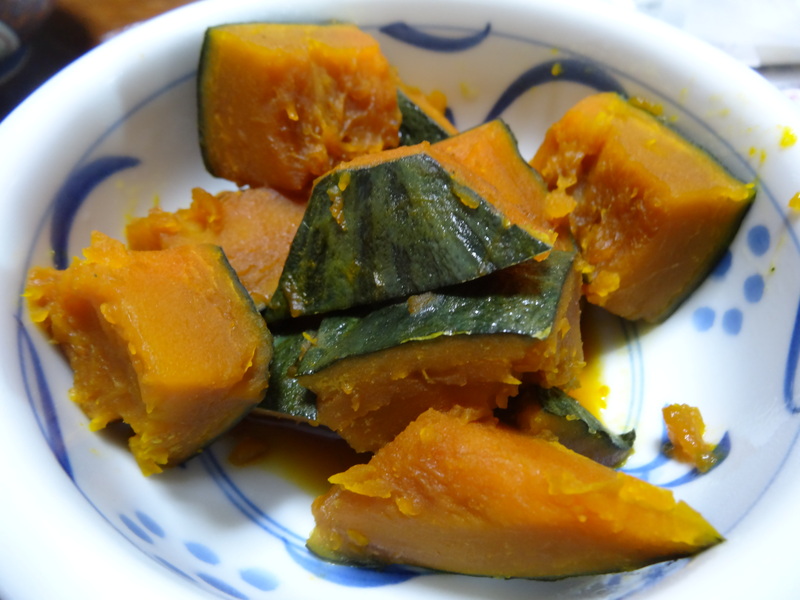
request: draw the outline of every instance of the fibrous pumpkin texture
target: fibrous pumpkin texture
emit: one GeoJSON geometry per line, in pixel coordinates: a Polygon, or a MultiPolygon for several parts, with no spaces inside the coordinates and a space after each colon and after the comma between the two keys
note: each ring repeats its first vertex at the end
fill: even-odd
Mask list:
{"type": "Polygon", "coordinates": [[[729,244],[754,197],[754,187],[733,177],[713,158],[651,114],[611,92],[590,96],[579,102],[548,130],[544,141],[531,162],[549,184],[552,196],[573,207],[569,215],[569,227],[588,266],[585,289],[586,299],[622,317],[656,322],[664,320],[704,278],[729,244]]]}
{"type": "Polygon", "coordinates": [[[362,154],[397,146],[399,142],[400,113],[397,100],[397,79],[375,38],[353,26],[341,24],[319,25],[249,23],[218,26],[207,30],[201,57],[198,89],[200,142],[207,168],[213,175],[228,179],[241,186],[274,187],[290,194],[307,192],[313,180],[340,162],[362,154]]]}
{"type": "Polygon", "coordinates": [[[237,422],[263,397],[268,379],[268,369],[272,353],[271,334],[219,248],[208,244],[188,245],[161,251],[128,251],[122,243],[96,232],[89,248],[64,271],[43,267],[30,270],[26,293],[31,316],[63,350],[75,374],[71,397],[89,418],[91,430],[98,430],[115,421],[122,420],[134,430],[128,443],[143,473],[149,475],[189,458],[237,422]]]}
{"type": "Polygon", "coordinates": [[[429,409],[368,462],[331,477],[332,489],[312,504],[316,525],[307,543],[310,550],[330,560],[369,564],[397,563],[474,575],[501,577],[560,578],[575,575],[631,570],[653,563],[692,555],[721,541],[721,536],[703,517],[683,502],[676,501],[672,493],[583,457],[554,442],[504,429],[490,421],[474,421],[470,411],[439,412],[429,409]]]}

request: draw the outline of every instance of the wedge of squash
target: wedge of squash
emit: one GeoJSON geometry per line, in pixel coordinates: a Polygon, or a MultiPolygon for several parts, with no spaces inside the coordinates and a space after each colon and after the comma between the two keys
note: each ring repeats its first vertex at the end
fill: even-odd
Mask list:
{"type": "Polygon", "coordinates": [[[191,243],[210,243],[220,246],[243,284],[259,308],[263,308],[276,289],[290,245],[304,214],[305,204],[291,199],[273,189],[259,188],[222,192],[214,196],[203,189],[195,188],[192,192],[192,202],[189,207],[169,213],[155,206],[147,216],[132,220],[125,229],[129,247],[134,250],[157,250],[191,243]]]}
{"type": "Polygon", "coordinates": [[[317,25],[259,23],[218,25],[207,30],[200,59],[198,89],[200,146],[206,166],[211,174],[230,180],[241,186],[273,187],[290,194],[306,195],[313,180],[337,164],[362,154],[398,146],[401,115],[397,103],[397,78],[375,39],[355,26],[343,24],[317,25]]]}
{"type": "Polygon", "coordinates": [[[415,145],[424,141],[435,143],[458,133],[457,129],[446,117],[442,109],[434,104],[429,98],[419,90],[401,83],[398,89],[398,106],[401,113],[401,123],[399,131],[401,145],[415,145]]]}
{"type": "Polygon", "coordinates": [[[535,385],[527,385],[520,388],[519,394],[509,402],[508,414],[503,416],[504,421],[509,421],[521,432],[558,442],[571,450],[607,466],[615,468],[622,466],[632,452],[635,439],[635,429],[619,434],[614,432],[570,395],[557,387],[545,388],[535,385]]]}
{"type": "Polygon", "coordinates": [[[219,247],[206,244],[187,245],[160,251],[128,251],[122,243],[96,232],[82,259],[76,259],[65,271],[39,267],[30,270],[26,291],[31,317],[60,346],[75,373],[71,397],[89,418],[91,430],[99,430],[120,419],[134,430],[129,445],[143,473],[149,475],[188,459],[242,418],[264,396],[272,350],[270,333],[219,247]]]}
{"type": "Polygon", "coordinates": [[[275,293],[264,313],[268,321],[335,311],[397,299],[482,277],[494,271],[533,258],[546,256],[551,249],[537,223],[520,218],[515,220],[501,210],[507,199],[476,171],[428,142],[361,157],[340,165],[316,181],[303,220],[294,239],[275,293]]]}
{"type": "Polygon", "coordinates": [[[446,291],[427,293],[357,316],[326,317],[296,368],[299,384],[317,394],[317,422],[338,432],[356,451],[376,451],[429,407],[445,410],[458,405],[476,409],[489,416],[496,407],[504,407],[523,379],[549,385],[572,385],[583,363],[580,329],[580,275],[574,267],[574,253],[554,251],[543,262],[532,260],[446,291]]]}
{"type": "Polygon", "coordinates": [[[666,319],[710,271],[732,239],[754,197],[754,187],[731,176],[718,162],[647,112],[611,92],[590,96],[579,102],[549,129],[531,164],[542,173],[554,195],[571,197],[575,205],[569,216],[570,229],[589,267],[585,289],[586,299],[622,317],[657,322],[666,319]]]}
{"type": "Polygon", "coordinates": [[[493,422],[476,421],[470,411],[439,412],[429,409],[364,465],[357,465],[330,478],[332,489],[314,501],[312,509],[316,525],[306,545],[316,554],[333,561],[373,565],[396,563],[474,575],[555,579],[569,576],[632,570],[656,562],[693,555],[720,542],[723,538],[700,514],[665,490],[604,466],[554,443],[499,427],[493,422]]]}

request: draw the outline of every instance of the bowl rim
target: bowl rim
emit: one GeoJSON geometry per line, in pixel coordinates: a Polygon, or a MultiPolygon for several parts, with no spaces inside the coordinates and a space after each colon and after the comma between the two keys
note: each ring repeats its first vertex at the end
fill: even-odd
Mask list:
{"type": "MultiPolygon", "coordinates": [[[[159,594],[179,598],[197,598],[198,588],[172,576],[125,541],[112,528],[100,526],[103,521],[59,467],[46,446],[27,448],[23,457],[14,444],[21,432],[39,431],[24,407],[12,412],[19,425],[0,422],[0,447],[5,477],[17,483],[17,493],[8,497],[0,518],[0,539],[15,540],[20,549],[0,566],[0,596],[10,599],[53,597],[65,589],[80,590],[82,599],[103,598],[123,580],[131,597],[152,592],[155,584],[159,594]],[[74,553],[73,540],[81,539],[87,556],[118,567],[114,572],[89,576],[58,566],[58,558],[74,553]],[[65,528],[64,535],[54,538],[49,523],[42,522],[40,508],[65,528]],[[42,564],[59,574],[47,579],[36,575],[42,564]],[[44,550],[38,540],[49,540],[44,550]],[[53,587],[49,579],[59,582],[53,587]]],[[[266,5],[256,0],[236,0],[221,6],[213,0],[206,0],[177,9],[133,28],[104,43],[57,74],[0,123],[0,139],[20,139],[39,114],[52,110],[52,101],[72,85],[72,78],[84,78],[115,57],[122,57],[154,38],[160,39],[179,25],[190,25],[170,42],[169,47],[182,46],[186,36],[196,35],[196,26],[226,14],[255,12],[266,5]]],[[[793,105],[762,78],[721,51],[664,24],[635,13],[619,15],[621,25],[635,25],[661,39],[682,44],[687,52],[702,52],[699,63],[713,65],[753,86],[757,93],[764,96],[781,119],[800,131],[800,120],[793,105]]],[[[779,557],[753,552],[751,556],[729,556],[730,576],[727,584],[741,593],[746,589],[776,599],[800,587],[800,582],[747,581],[745,573],[775,572],[776,561],[788,573],[793,573],[790,552],[779,557]]],[[[782,478],[756,513],[749,516],[736,533],[757,548],[769,521],[768,514],[791,515],[791,485],[782,478]]],[[[501,0],[497,5],[509,10],[548,10],[555,15],[571,15],[581,9],[581,19],[600,19],[606,24],[612,18],[593,2],[574,0],[555,6],[545,0],[501,0]]],[[[648,599],[672,598],[676,593],[697,593],[706,578],[703,566],[711,558],[702,556],[684,569],[680,578],[669,578],[648,592],[648,599]]],[[[772,539],[788,549],[800,522],[775,532],[772,539]]],[[[293,8],[283,12],[284,17],[321,4],[331,10],[330,3],[317,0],[297,0],[293,8]]],[[[480,5],[485,3],[439,0],[444,6],[480,5]]],[[[16,272],[10,260],[20,257],[14,253],[6,259],[6,273],[16,272]]],[[[369,4],[367,0],[346,2],[348,9],[369,4]]],[[[33,142],[24,142],[21,155],[32,152],[33,142]]],[[[0,202],[0,214],[7,212],[7,202],[0,202]]],[[[788,460],[800,464],[796,450],[788,460]]],[[[3,223],[3,231],[12,232],[12,224],[3,223]]],[[[425,7],[428,2],[414,2],[425,7]]],[[[706,590],[719,592],[719,587],[706,590]]],[[[18,233],[8,238],[18,239],[18,233]]]]}

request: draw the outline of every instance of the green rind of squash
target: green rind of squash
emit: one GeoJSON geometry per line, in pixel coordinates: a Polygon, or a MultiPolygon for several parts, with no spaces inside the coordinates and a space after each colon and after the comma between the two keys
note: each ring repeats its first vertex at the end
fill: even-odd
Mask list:
{"type": "Polygon", "coordinates": [[[497,270],[522,262],[549,250],[548,245],[507,220],[497,209],[471,189],[458,181],[429,154],[417,153],[367,167],[334,171],[316,181],[306,212],[293,241],[277,289],[263,315],[269,323],[289,317],[324,313],[401,298],[478,278],[497,270]],[[342,176],[350,178],[343,190],[339,188],[342,176]]]}
{"type": "Polygon", "coordinates": [[[387,350],[404,343],[431,340],[444,336],[517,335],[539,340],[546,339],[551,333],[565,282],[569,276],[575,256],[574,252],[552,251],[549,257],[541,262],[531,261],[497,272],[490,276],[443,291],[422,294],[405,301],[387,305],[361,316],[343,315],[329,316],[322,319],[315,342],[302,357],[297,369],[298,376],[317,373],[339,361],[358,356],[387,350]]]}
{"type": "Polygon", "coordinates": [[[275,334],[273,338],[273,356],[270,371],[269,385],[265,396],[255,409],[261,413],[282,418],[290,418],[297,421],[315,424],[317,417],[316,397],[314,393],[300,385],[295,376],[296,366],[300,358],[306,351],[310,343],[306,334],[302,333],[292,333],[288,334],[275,334]]]}
{"type": "Polygon", "coordinates": [[[435,143],[451,136],[444,129],[401,90],[398,90],[398,106],[400,110],[402,119],[399,131],[400,137],[400,145],[408,146],[415,145],[424,141],[435,143]]]}
{"type": "Polygon", "coordinates": [[[618,468],[625,462],[632,452],[636,436],[635,429],[618,435],[609,429],[577,400],[561,389],[555,388],[547,389],[532,385],[522,387],[515,401],[534,401],[540,403],[543,410],[557,418],[558,428],[551,431],[562,445],[599,463],[612,468],[618,468]]]}

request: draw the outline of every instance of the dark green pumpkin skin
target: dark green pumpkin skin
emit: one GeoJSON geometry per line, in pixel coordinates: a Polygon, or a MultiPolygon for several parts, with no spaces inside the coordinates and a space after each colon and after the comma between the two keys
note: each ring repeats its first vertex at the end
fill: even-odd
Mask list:
{"type": "Polygon", "coordinates": [[[316,181],[303,221],[295,236],[276,291],[263,316],[271,323],[289,317],[330,312],[402,298],[478,278],[497,270],[522,262],[549,250],[548,245],[511,223],[488,202],[455,178],[430,155],[420,152],[365,167],[334,171],[316,181]],[[339,186],[344,172],[350,178],[343,190],[339,186]]]}
{"type": "Polygon", "coordinates": [[[398,106],[401,112],[400,139],[400,144],[407,146],[415,145],[425,141],[434,143],[450,137],[450,134],[446,131],[401,90],[398,90],[398,106]]]}
{"type": "Polygon", "coordinates": [[[273,335],[273,355],[270,371],[269,383],[265,397],[256,408],[257,412],[271,416],[292,419],[298,421],[312,423],[317,419],[316,397],[311,391],[301,386],[295,377],[297,363],[310,345],[311,333],[288,333],[273,335]]]}
{"type": "Polygon", "coordinates": [[[546,389],[535,385],[524,385],[517,397],[513,399],[507,413],[512,415],[527,403],[535,403],[541,406],[541,410],[556,418],[548,421],[553,427],[550,432],[556,436],[562,445],[603,465],[615,468],[621,466],[633,451],[635,436],[634,430],[617,435],[609,429],[577,400],[561,389],[555,388],[546,389]]]}
{"type": "Polygon", "coordinates": [[[304,355],[297,369],[298,376],[316,373],[341,360],[370,353],[384,351],[408,342],[422,342],[446,336],[517,335],[539,340],[547,338],[552,330],[564,286],[571,272],[575,253],[554,250],[547,259],[539,262],[533,260],[497,272],[487,277],[440,291],[422,294],[401,302],[390,304],[360,316],[345,315],[325,317],[321,322],[315,342],[304,355]]]}

